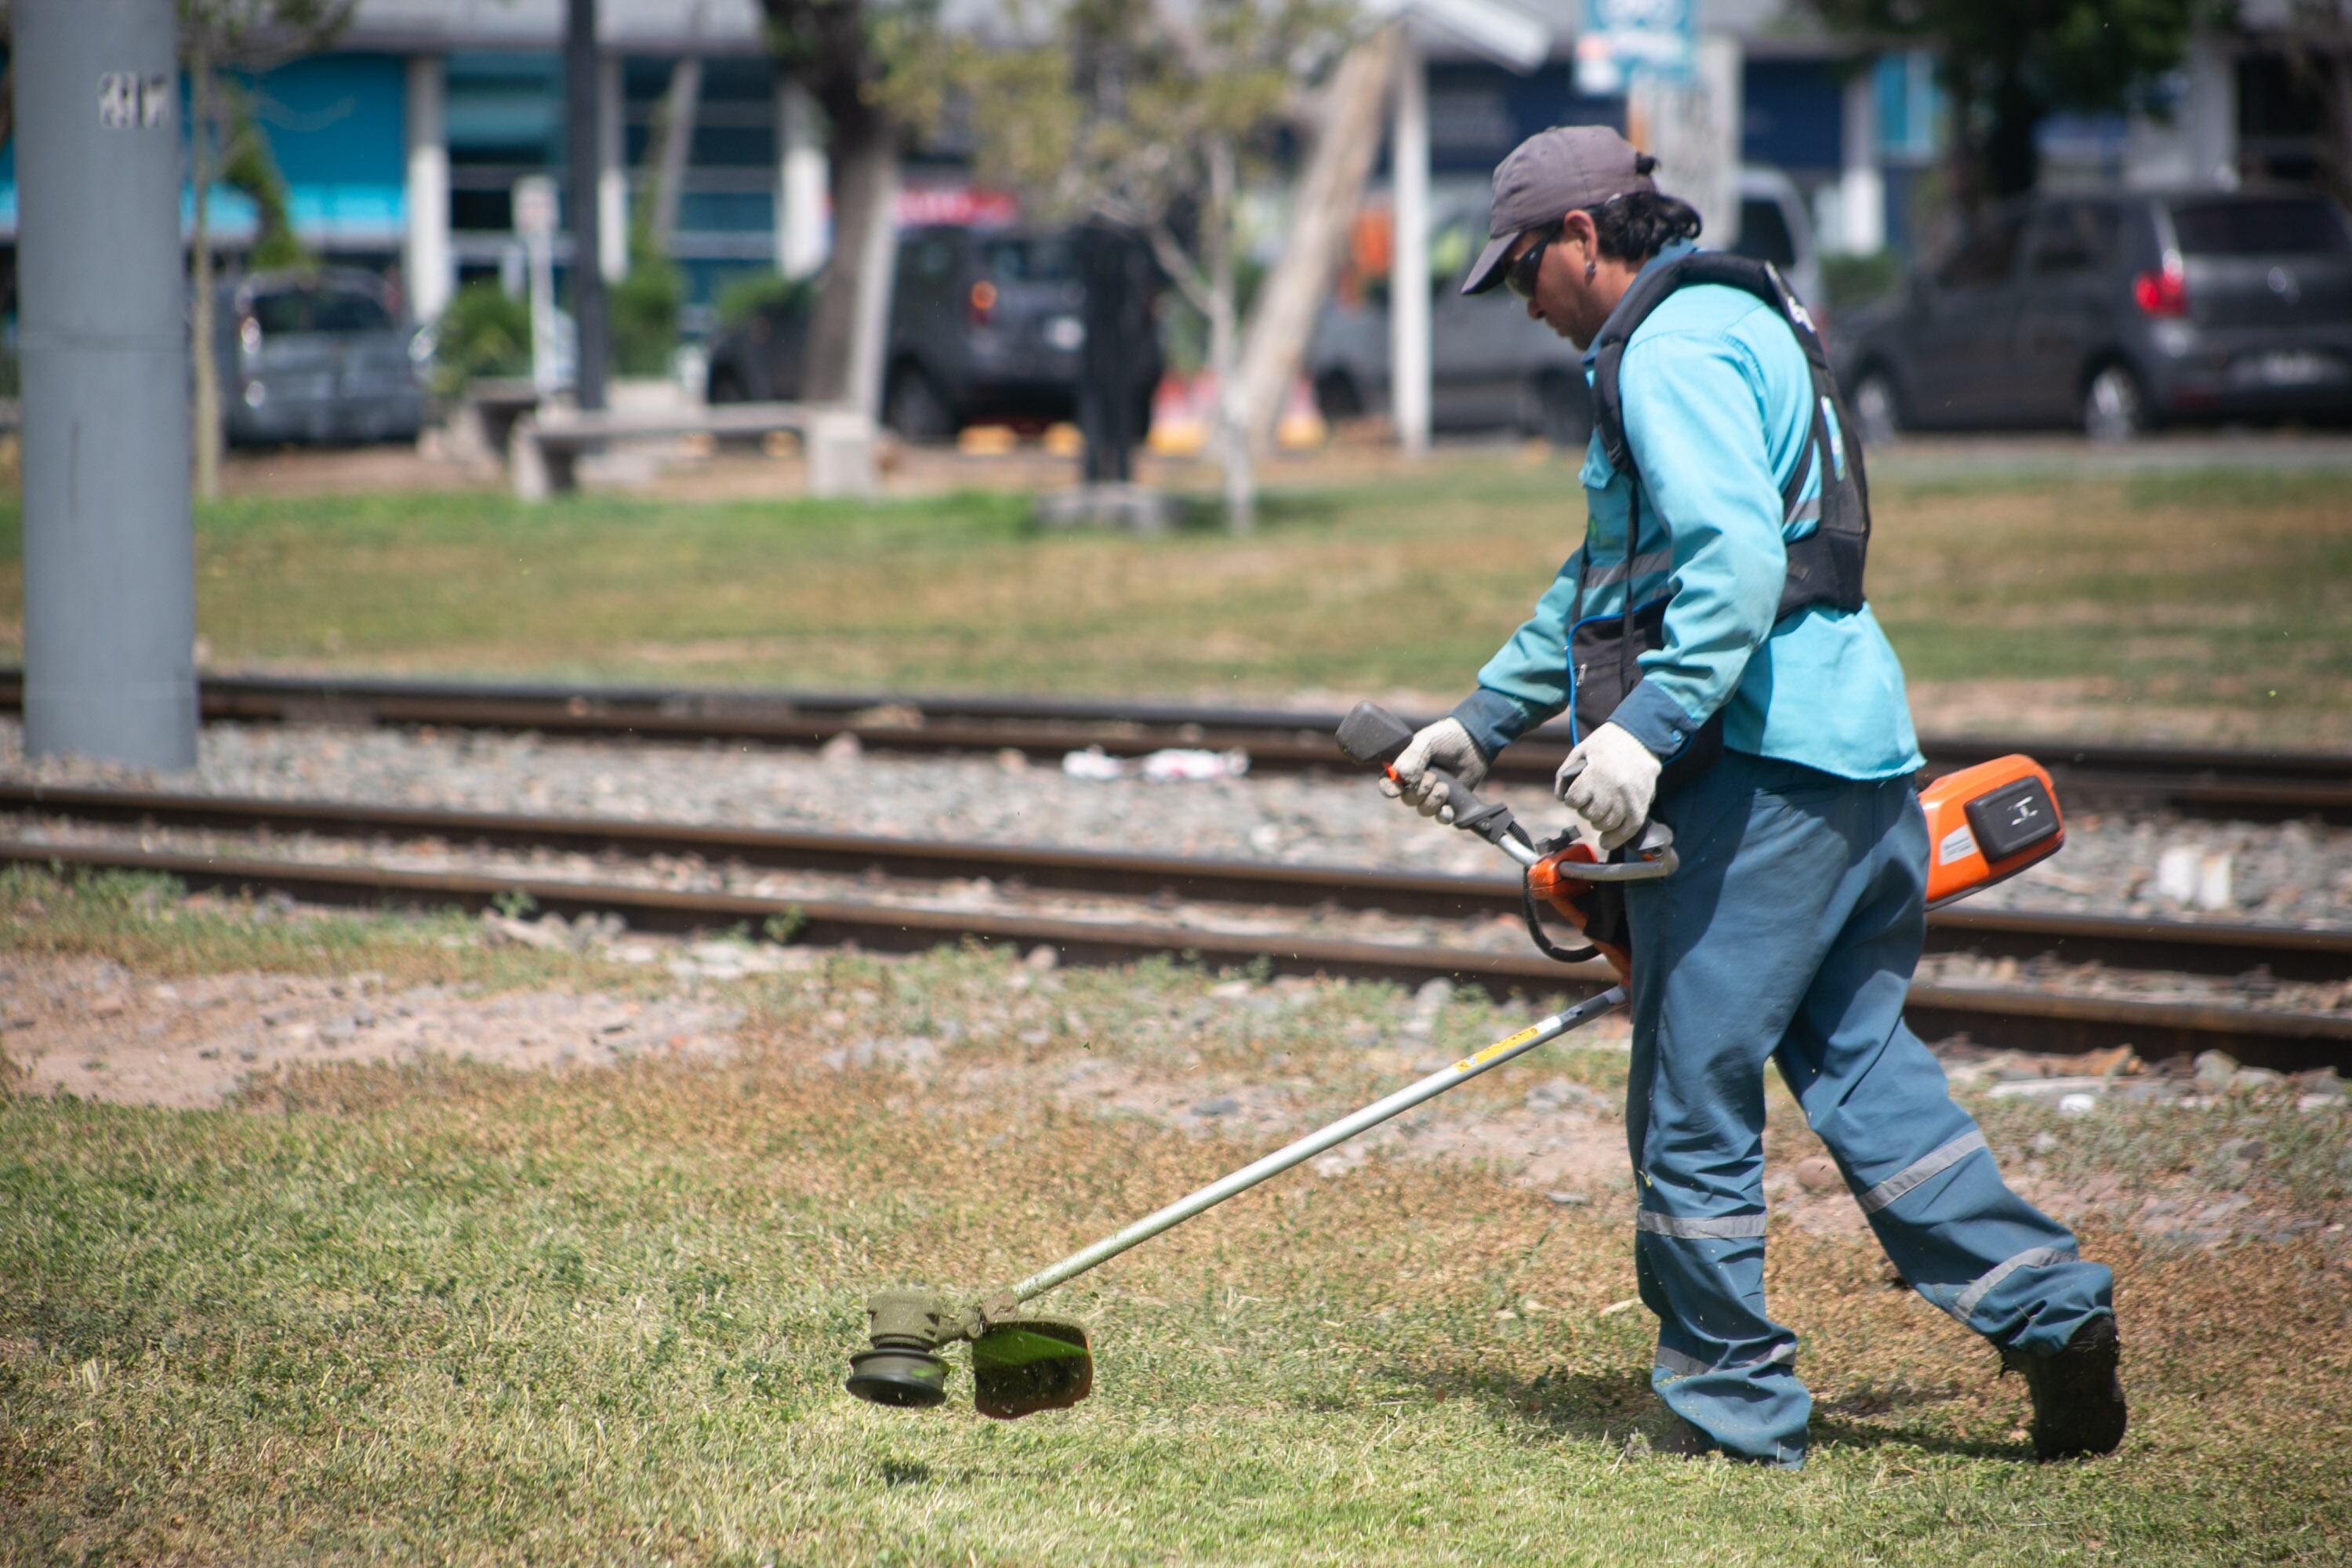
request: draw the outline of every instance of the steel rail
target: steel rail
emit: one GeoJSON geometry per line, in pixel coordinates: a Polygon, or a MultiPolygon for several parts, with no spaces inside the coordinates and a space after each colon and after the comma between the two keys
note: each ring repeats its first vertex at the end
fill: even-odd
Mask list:
{"type": "MultiPolygon", "coordinates": [[[[1519,883],[1512,877],[1386,871],[1324,865],[1277,864],[1155,854],[735,828],[707,825],[0,783],[0,812],[238,833],[291,833],[343,838],[423,837],[445,842],[632,857],[696,857],[711,863],[893,878],[929,886],[957,879],[985,879],[1023,889],[1304,908],[1324,907],[1448,919],[1513,917],[1520,910],[1519,883]]],[[[2239,974],[2261,966],[2281,979],[2334,980],[2352,976],[2352,929],[2307,928],[2264,922],[2206,921],[1978,908],[1943,910],[1929,917],[1928,950],[2207,974],[2239,974]]]]}
{"type": "MultiPolygon", "coordinates": [[[[1039,698],[475,682],[335,676],[221,675],[204,678],[199,699],[207,721],[433,725],[531,731],[578,738],[814,745],[847,733],[874,750],[923,754],[1012,750],[1049,759],[1093,744],[1116,756],[1139,756],[1171,745],[1246,751],[1259,772],[1312,771],[1338,762],[1329,739],[1338,713],[1039,698]]],[[[1959,734],[1922,740],[1933,772],[2023,750],[2049,766],[2065,795],[2077,801],[2161,804],[2193,814],[2273,819],[2304,816],[2352,824],[2352,755],[1959,734]]],[[[1565,732],[1557,724],[1531,732],[1496,759],[1496,777],[1548,781],[1568,749],[1565,732]]],[[[21,673],[0,669],[0,710],[21,707],[21,673]]]]}
{"type": "MultiPolygon", "coordinates": [[[[1275,971],[1419,983],[1444,975],[1496,994],[1593,994],[1615,979],[1601,963],[1559,964],[1530,952],[1483,952],[1452,948],[1127,924],[1029,914],[992,914],[465,872],[433,872],[87,846],[0,841],[0,865],[130,871],[171,877],[192,888],[278,892],[328,905],[486,909],[520,895],[557,914],[613,913],[635,928],[677,931],[740,926],[764,931],[780,920],[797,942],[912,952],[968,940],[1052,946],[1072,963],[1118,963],[1166,954],[1211,965],[1266,965],[1275,971]]],[[[1961,1033],[2024,1049],[2080,1051],[2128,1044],[2148,1059],[2221,1047],[2242,1060],[2287,1070],[2352,1064],[2352,1017],[2092,997],[2003,987],[1914,985],[1908,1006],[1915,1027],[1930,1038],[1961,1033]]]]}

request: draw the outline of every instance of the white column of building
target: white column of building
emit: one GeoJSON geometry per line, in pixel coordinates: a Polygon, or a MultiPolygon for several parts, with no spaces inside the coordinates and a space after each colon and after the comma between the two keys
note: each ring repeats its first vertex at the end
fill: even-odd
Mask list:
{"type": "Polygon", "coordinates": [[[1875,70],[1863,68],[1849,79],[1843,91],[1839,217],[1842,231],[1835,238],[1835,248],[1855,255],[1870,255],[1885,249],[1885,187],[1879,160],[1875,70]]]}
{"type": "Polygon", "coordinates": [[[404,117],[405,163],[404,274],[409,310],[419,322],[436,320],[446,307],[454,289],[454,268],[450,237],[450,199],[444,102],[445,63],[440,56],[420,55],[407,59],[404,117]]]}
{"type": "Polygon", "coordinates": [[[821,142],[816,104],[805,89],[796,82],[780,79],[775,96],[778,153],[775,200],[775,262],[778,271],[789,279],[813,275],[824,266],[828,250],[825,214],[829,174],[827,157],[821,142]]]}
{"type": "Polygon", "coordinates": [[[1423,453],[1429,445],[1431,419],[1431,286],[1428,226],[1429,129],[1425,60],[1410,27],[1400,41],[1391,154],[1392,197],[1392,234],[1391,272],[1391,410],[1402,450],[1411,454],[1423,453]]]}
{"type": "Polygon", "coordinates": [[[600,61],[598,89],[598,242],[600,272],[608,282],[624,277],[628,264],[628,197],[623,139],[624,89],[620,58],[608,54],[600,61]]]}

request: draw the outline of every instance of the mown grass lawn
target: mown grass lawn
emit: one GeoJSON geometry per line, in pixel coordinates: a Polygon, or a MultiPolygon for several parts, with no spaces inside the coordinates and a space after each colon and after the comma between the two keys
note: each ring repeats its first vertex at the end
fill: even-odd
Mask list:
{"type": "MultiPolygon", "coordinates": [[[[1818,1401],[1811,1462],[1798,1475],[1650,1457],[1649,1322],[1633,1296],[1624,1188],[1565,1209],[1478,1168],[1382,1159],[1329,1179],[1301,1172],[1171,1234],[1051,1300],[1096,1329],[1097,1395],[1075,1411],[997,1426],[956,1405],[928,1415],[869,1408],[838,1390],[866,1290],[889,1282],[975,1289],[1006,1280],[1260,1151],[1256,1145],[1057,1105],[1036,1088],[1098,1052],[1137,1075],[1281,1078],[1310,1110],[1337,1111],[1397,1076],[1378,1041],[1406,1004],[1391,987],[1298,983],[1234,992],[1181,966],[1037,975],[1004,954],[972,949],[894,963],[841,954],[751,987],[741,1054],[717,1067],[642,1061],[559,1079],[459,1064],[336,1071],[260,1086],[236,1109],[189,1113],[16,1097],[0,1108],[0,1562],[291,1561],[1034,1563],[2323,1563],[2352,1553],[2352,1273],[2320,1237],[2169,1253],[2095,1228],[2084,1245],[2116,1268],[2135,1415],[2126,1448],[2107,1461],[2042,1468],[2025,1458],[2021,1391],[1968,1335],[1887,1281],[1867,1242],[1775,1226],[1769,1284],[1818,1401]],[[923,1074],[827,1068],[824,1049],[918,1034],[942,1052],[923,1074]]],[[[256,958],[286,968],[371,966],[481,984],[631,983],[555,956],[490,970],[447,923],[201,913],[111,881],[80,890],[20,875],[0,889],[0,969],[60,952],[108,953],[152,976],[256,958]]],[[[2005,1163],[2042,1131],[2065,1134],[2052,1160],[2179,1180],[2220,1135],[2263,1138],[2263,1205],[2342,1223],[2352,1182],[2336,1122],[2260,1099],[2219,1112],[2135,1111],[2090,1131],[2004,1101],[1982,1108],[2005,1163]]],[[[1500,1034],[1519,1011],[1457,999],[1425,1051],[1500,1034]]],[[[1622,1081],[1622,1055],[1553,1051],[1541,1068],[1605,1089],[1622,1081]]],[[[1501,1075],[1441,1103],[1462,1112],[1517,1096],[1501,1075]]],[[[1809,1147],[1776,1088],[1773,1160],[1809,1147]]]]}
{"type": "MultiPolygon", "coordinates": [[[[1156,539],[1035,534],[1024,496],[977,492],[864,506],[805,501],[674,503],[585,496],[533,510],[480,491],[234,500],[199,510],[199,625],[214,663],[845,688],[942,688],[1245,700],[1372,692],[1454,695],[1525,614],[1581,530],[1573,468],[1496,450],[1351,487],[1276,489],[1262,531],[1240,540],[1209,528],[1156,539]]],[[[2352,509],[2340,475],[2229,472],[2138,479],[1878,482],[1871,596],[1906,664],[1924,726],[2158,732],[2315,744],[2352,742],[2352,509]]],[[[20,516],[0,505],[0,606],[18,603],[20,516]]],[[[0,658],[18,650],[21,624],[0,620],[0,658]]]]}

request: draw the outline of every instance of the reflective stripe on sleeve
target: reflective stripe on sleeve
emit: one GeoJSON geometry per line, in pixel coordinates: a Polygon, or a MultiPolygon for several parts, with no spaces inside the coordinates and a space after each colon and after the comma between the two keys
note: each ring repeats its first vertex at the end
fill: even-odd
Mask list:
{"type": "Polygon", "coordinates": [[[2000,1263],[1972,1282],[1956,1300],[1951,1310],[1956,1318],[1965,1322],[1983,1298],[2010,1275],[2019,1269],[2076,1260],[2079,1253],[2071,1247],[2035,1247],[2021,1253],[2000,1263]]]}
{"type": "Polygon", "coordinates": [[[1766,1216],[1762,1214],[1710,1218],[1687,1218],[1670,1216],[1643,1209],[1637,1214],[1637,1229],[1679,1238],[1721,1239],[1759,1237],[1765,1234],[1766,1216]]]}
{"type": "Polygon", "coordinates": [[[1864,1213],[1874,1213],[1883,1209],[1911,1190],[1954,1165],[1972,1152],[1990,1148],[1980,1129],[1973,1131],[1939,1147],[1862,1194],[1857,1200],[1864,1213]]]}

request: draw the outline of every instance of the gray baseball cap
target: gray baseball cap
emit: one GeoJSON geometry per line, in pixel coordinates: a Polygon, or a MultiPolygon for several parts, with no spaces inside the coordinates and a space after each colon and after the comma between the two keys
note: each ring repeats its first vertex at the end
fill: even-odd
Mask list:
{"type": "Polygon", "coordinates": [[[1518,234],[1556,222],[1570,211],[1596,206],[1622,195],[1656,189],[1639,153],[1616,132],[1605,126],[1553,127],[1526,140],[1504,159],[1494,173],[1489,239],[1460,288],[1464,296],[1484,292],[1500,282],[1505,257],[1518,234]]]}

